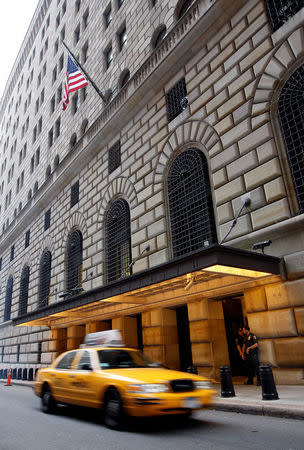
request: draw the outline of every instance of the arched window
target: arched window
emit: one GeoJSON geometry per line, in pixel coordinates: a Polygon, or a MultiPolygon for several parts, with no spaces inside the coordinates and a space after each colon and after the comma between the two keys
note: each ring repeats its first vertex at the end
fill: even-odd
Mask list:
{"type": "Polygon", "coordinates": [[[153,48],[157,48],[163,40],[167,32],[167,29],[165,25],[161,25],[155,32],[153,35],[152,40],[152,46],[153,48]]]}
{"type": "Polygon", "coordinates": [[[67,245],[67,249],[66,282],[66,289],[70,294],[72,289],[81,288],[82,280],[82,255],[83,243],[82,234],[79,230],[75,230],[70,234],[67,245]]]}
{"type": "Polygon", "coordinates": [[[304,64],[294,72],[285,84],[280,94],[278,105],[278,113],[282,132],[287,154],[290,169],[297,198],[300,212],[304,213],[304,162],[303,158],[304,146],[304,64]]]}
{"type": "Polygon", "coordinates": [[[24,266],[24,267],[21,274],[20,287],[19,309],[19,316],[27,313],[28,300],[29,282],[29,278],[30,270],[28,266],[24,266]]]}
{"type": "Polygon", "coordinates": [[[6,289],[5,302],[4,317],[4,321],[6,321],[10,320],[11,312],[11,307],[13,288],[13,278],[14,277],[10,276],[7,282],[6,289]]]}
{"type": "Polygon", "coordinates": [[[175,13],[177,20],[179,20],[186,12],[191,6],[194,2],[196,0],[184,0],[179,2],[176,8],[175,13]]]}
{"type": "Polygon", "coordinates": [[[176,157],[171,166],[168,175],[168,196],[172,241],[173,253],[173,257],[177,257],[188,254],[217,242],[216,229],[214,218],[213,207],[209,178],[207,161],[204,155],[196,149],[190,149],[185,151],[176,157]]]}
{"type": "Polygon", "coordinates": [[[266,0],[266,7],[269,18],[273,31],[275,31],[279,28],[299,11],[304,5],[304,0],[266,0]]]}
{"type": "Polygon", "coordinates": [[[50,290],[51,271],[51,267],[52,257],[50,251],[45,251],[42,256],[40,261],[39,282],[38,304],[38,308],[48,305],[50,290]]]}
{"type": "Polygon", "coordinates": [[[105,227],[106,239],[106,258],[107,280],[109,282],[131,275],[131,270],[130,266],[131,262],[131,246],[130,223],[130,212],[128,204],[125,200],[119,199],[112,204],[107,214],[105,227]]]}

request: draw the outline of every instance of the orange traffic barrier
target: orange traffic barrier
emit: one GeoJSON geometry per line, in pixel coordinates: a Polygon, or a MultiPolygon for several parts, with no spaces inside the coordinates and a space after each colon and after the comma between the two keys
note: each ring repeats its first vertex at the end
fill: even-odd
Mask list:
{"type": "Polygon", "coordinates": [[[7,380],[7,384],[6,382],[5,386],[11,386],[11,375],[12,369],[9,369],[8,377],[7,380]]]}

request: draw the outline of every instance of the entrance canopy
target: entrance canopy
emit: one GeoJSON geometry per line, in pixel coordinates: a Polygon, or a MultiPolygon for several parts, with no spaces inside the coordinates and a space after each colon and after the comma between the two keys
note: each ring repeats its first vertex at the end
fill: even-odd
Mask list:
{"type": "Polygon", "coordinates": [[[132,315],[146,310],[172,306],[203,298],[217,298],[229,295],[241,294],[245,289],[275,282],[280,280],[281,259],[258,253],[218,245],[214,245],[205,249],[111,283],[67,298],[13,319],[13,324],[17,326],[37,326],[64,327],[86,323],[90,321],[105,320],[127,314],[132,315]]]}

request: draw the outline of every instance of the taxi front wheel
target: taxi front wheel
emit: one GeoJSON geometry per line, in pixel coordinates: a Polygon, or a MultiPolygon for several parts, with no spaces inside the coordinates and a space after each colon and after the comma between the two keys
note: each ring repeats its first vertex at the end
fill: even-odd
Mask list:
{"type": "Polygon", "coordinates": [[[123,405],[121,397],[117,389],[113,388],[106,393],[104,404],[104,408],[103,412],[104,420],[104,424],[108,427],[114,429],[120,429],[123,423],[123,415],[124,417],[123,409],[123,405]]]}
{"type": "Polygon", "coordinates": [[[46,413],[51,414],[55,412],[56,406],[56,402],[52,396],[50,388],[48,386],[44,388],[43,391],[41,399],[41,408],[44,413],[46,413]]]}

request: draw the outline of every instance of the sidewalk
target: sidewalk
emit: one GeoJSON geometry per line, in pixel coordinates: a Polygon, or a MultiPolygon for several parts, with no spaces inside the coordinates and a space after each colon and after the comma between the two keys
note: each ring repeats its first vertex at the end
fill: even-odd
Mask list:
{"type": "MultiPolygon", "coordinates": [[[[262,400],[262,391],[261,387],[234,384],[235,397],[225,398],[221,397],[221,384],[213,384],[218,393],[215,398],[214,405],[214,409],[218,410],[236,412],[250,414],[299,419],[304,419],[304,386],[284,385],[276,385],[279,398],[278,400],[262,400]]],[[[34,382],[13,380],[11,382],[12,386],[17,385],[32,387],[34,382]]],[[[5,384],[7,380],[0,380],[1,385],[5,384]]]]}
{"type": "Polygon", "coordinates": [[[254,385],[250,386],[244,385],[234,385],[235,397],[225,398],[221,398],[221,385],[216,383],[215,388],[218,392],[218,393],[215,399],[215,409],[219,410],[237,412],[251,414],[300,419],[304,419],[304,386],[284,385],[277,385],[276,388],[279,398],[278,400],[262,400],[262,388],[254,385]]]}

